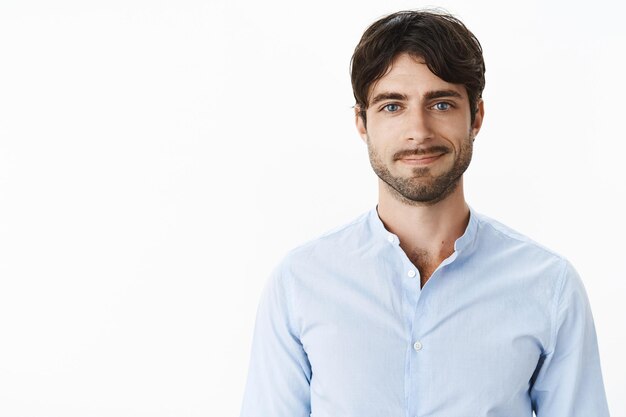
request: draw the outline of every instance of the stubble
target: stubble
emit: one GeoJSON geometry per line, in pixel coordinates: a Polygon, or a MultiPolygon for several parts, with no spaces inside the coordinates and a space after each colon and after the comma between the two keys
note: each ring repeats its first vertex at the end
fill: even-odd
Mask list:
{"type": "MultiPolygon", "coordinates": [[[[393,196],[405,204],[416,205],[433,205],[445,199],[458,187],[462,176],[467,169],[471,161],[473,152],[473,138],[470,132],[467,139],[460,145],[459,152],[451,168],[445,172],[436,176],[433,175],[430,167],[419,167],[413,168],[411,175],[407,177],[394,176],[381,157],[371,144],[368,136],[368,152],[371,166],[376,174],[387,186],[393,196]]],[[[411,151],[402,151],[394,155],[394,162],[400,155],[405,156],[412,153],[420,154],[446,151],[451,152],[448,148],[440,146],[422,148],[411,151]]]]}

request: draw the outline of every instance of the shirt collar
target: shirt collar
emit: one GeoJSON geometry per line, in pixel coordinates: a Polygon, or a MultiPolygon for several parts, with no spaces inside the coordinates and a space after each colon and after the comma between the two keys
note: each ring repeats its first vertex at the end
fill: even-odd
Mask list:
{"type": "MultiPolygon", "coordinates": [[[[373,235],[377,239],[383,239],[392,244],[399,245],[399,239],[397,236],[386,229],[377,212],[377,207],[374,207],[369,213],[368,218],[368,222],[373,235]]],[[[476,238],[478,227],[478,214],[469,206],[470,218],[464,234],[455,241],[454,249],[457,253],[462,251],[466,248],[470,247],[476,238]]]]}

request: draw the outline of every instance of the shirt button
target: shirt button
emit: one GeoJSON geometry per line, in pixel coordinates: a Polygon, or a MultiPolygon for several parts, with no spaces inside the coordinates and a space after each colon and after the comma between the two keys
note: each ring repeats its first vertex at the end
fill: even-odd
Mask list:
{"type": "Polygon", "coordinates": [[[390,243],[394,243],[394,239],[395,240],[393,235],[389,234],[387,239],[390,243]]]}
{"type": "Polygon", "coordinates": [[[418,342],[415,342],[413,346],[416,351],[420,351],[421,350],[423,346],[421,342],[417,341],[418,342]]]}
{"type": "Polygon", "coordinates": [[[411,270],[413,269],[409,270],[407,274],[408,274],[408,277],[413,278],[417,275],[416,274],[415,270],[411,270]]]}

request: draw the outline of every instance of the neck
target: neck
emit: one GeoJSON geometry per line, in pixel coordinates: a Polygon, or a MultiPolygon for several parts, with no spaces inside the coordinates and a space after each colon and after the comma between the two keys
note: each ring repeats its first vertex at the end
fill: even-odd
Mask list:
{"type": "Polygon", "coordinates": [[[409,203],[394,196],[385,183],[379,180],[379,195],[378,214],[386,229],[398,236],[402,248],[407,254],[422,253],[432,260],[439,262],[448,257],[454,250],[454,243],[465,232],[469,219],[469,208],[465,200],[463,190],[462,178],[453,192],[441,201],[430,205],[409,203]]]}

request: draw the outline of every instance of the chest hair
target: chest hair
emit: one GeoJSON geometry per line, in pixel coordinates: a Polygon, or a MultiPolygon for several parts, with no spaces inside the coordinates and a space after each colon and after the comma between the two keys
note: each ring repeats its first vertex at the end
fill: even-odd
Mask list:
{"type": "Polygon", "coordinates": [[[422,288],[443,260],[445,257],[442,259],[422,249],[414,249],[410,251],[405,251],[405,252],[410,260],[416,267],[420,273],[421,283],[422,288]]]}

